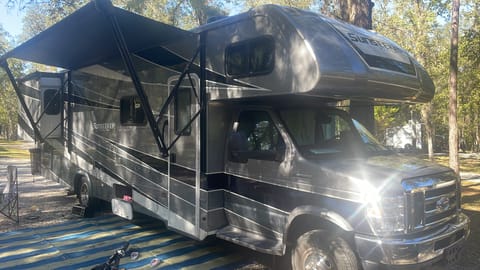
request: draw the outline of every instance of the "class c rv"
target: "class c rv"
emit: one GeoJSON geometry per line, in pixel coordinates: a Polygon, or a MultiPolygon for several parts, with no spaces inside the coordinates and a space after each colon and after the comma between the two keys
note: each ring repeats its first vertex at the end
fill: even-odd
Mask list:
{"type": "Polygon", "coordinates": [[[470,233],[469,219],[461,210],[460,178],[449,168],[395,153],[382,146],[363,126],[338,105],[340,101],[349,100],[377,104],[429,102],[434,94],[434,84],[424,68],[407,52],[383,36],[312,12],[273,5],[265,5],[234,16],[226,17],[188,31],[158,22],[113,6],[108,1],[96,0],[2,56],[0,60],[16,91],[21,109],[19,124],[36,142],[41,173],[66,185],[78,195],[80,205],[86,209],[94,209],[100,200],[110,202],[114,213],[127,219],[143,213],[161,220],[171,229],[199,240],[211,235],[289,261],[279,266],[297,269],[410,269],[453,260],[470,233]],[[54,67],[57,72],[35,72],[21,78],[14,78],[8,60],[13,58],[54,67]]]}

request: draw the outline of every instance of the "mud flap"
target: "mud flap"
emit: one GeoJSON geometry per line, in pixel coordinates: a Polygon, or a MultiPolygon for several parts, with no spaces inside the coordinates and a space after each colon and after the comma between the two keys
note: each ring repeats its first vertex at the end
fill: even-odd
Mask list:
{"type": "Polygon", "coordinates": [[[115,198],[111,200],[112,213],[126,219],[131,220],[133,219],[133,210],[132,203],[121,199],[115,198]]]}

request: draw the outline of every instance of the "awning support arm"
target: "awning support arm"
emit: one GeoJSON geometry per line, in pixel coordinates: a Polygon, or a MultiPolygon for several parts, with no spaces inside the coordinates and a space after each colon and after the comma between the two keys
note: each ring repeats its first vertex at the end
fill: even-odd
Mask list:
{"type": "Polygon", "coordinates": [[[55,132],[56,129],[59,128],[66,119],[66,117],[63,117],[65,118],[61,118],[63,119],[52,129],[43,137],[45,137],[41,142],[45,141],[43,140],[46,139],[54,132],[55,132]]]}
{"type": "Polygon", "coordinates": [[[168,156],[168,152],[166,146],[154,117],[151,107],[135,68],[120,26],[115,16],[111,11],[113,10],[113,6],[111,2],[106,0],[95,0],[95,3],[98,9],[107,17],[110,22],[113,32],[116,44],[118,48],[124,63],[129,73],[137,93],[142,104],[143,109],[150,127],[154,136],[155,141],[159,150],[163,156],[168,156]]]}
{"type": "Polygon", "coordinates": [[[6,59],[4,61],[0,63],[0,64],[5,71],[15,91],[20,104],[24,111],[34,131],[35,137],[35,142],[37,139],[41,142],[44,141],[38,128],[29,109],[28,108],[23,96],[20,90],[16,80],[10,68],[6,59]]]}

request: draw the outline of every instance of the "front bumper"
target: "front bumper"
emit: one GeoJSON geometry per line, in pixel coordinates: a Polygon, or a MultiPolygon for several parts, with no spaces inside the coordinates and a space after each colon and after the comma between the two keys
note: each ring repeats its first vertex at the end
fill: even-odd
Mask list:
{"type": "Polygon", "coordinates": [[[449,255],[453,251],[458,250],[464,241],[468,238],[470,231],[469,225],[470,221],[466,214],[460,213],[455,223],[446,225],[440,229],[427,235],[411,239],[403,238],[382,238],[374,236],[360,235],[355,235],[355,242],[358,254],[362,261],[365,269],[382,268],[389,266],[388,268],[406,268],[411,269],[417,266],[433,263],[442,259],[449,255]]]}

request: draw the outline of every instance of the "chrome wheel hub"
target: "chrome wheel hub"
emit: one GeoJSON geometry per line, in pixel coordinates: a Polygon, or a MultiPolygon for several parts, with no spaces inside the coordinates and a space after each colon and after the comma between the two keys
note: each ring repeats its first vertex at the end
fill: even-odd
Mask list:
{"type": "Polygon", "coordinates": [[[334,269],[334,265],[330,257],[321,251],[317,250],[308,254],[305,260],[304,269],[307,270],[321,270],[334,269]]]}
{"type": "Polygon", "coordinates": [[[88,187],[86,185],[82,185],[80,191],[80,196],[81,204],[82,202],[83,206],[86,206],[86,202],[87,203],[89,198],[88,193],[88,187]]]}

